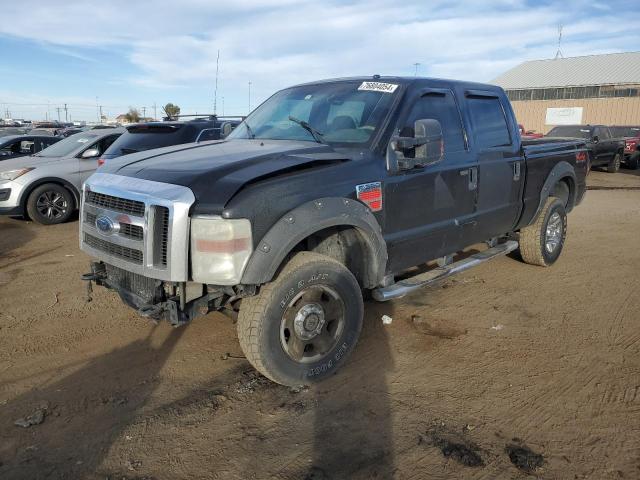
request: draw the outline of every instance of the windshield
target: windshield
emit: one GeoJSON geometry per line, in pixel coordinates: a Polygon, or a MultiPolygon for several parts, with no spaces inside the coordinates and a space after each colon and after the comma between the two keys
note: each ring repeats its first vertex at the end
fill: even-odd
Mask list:
{"type": "Polygon", "coordinates": [[[88,145],[101,136],[99,134],[86,132],[87,133],[79,133],[68,137],[41,151],[37,156],[44,157],[63,157],[71,154],[85,146],[90,146],[88,145]]]}
{"type": "Polygon", "coordinates": [[[238,127],[229,135],[229,139],[247,138],[316,141],[338,146],[349,146],[369,144],[387,116],[397,88],[395,84],[373,82],[349,81],[350,82],[328,83],[295,87],[278,92],[259,107],[238,127]]]}
{"type": "Polygon", "coordinates": [[[559,126],[555,127],[544,136],[549,137],[555,137],[578,138],[583,138],[587,139],[591,137],[591,129],[577,126],[559,126]]]}
{"type": "Polygon", "coordinates": [[[640,127],[622,126],[616,127],[610,127],[610,130],[613,136],[618,138],[623,137],[640,137],[640,127]]]}

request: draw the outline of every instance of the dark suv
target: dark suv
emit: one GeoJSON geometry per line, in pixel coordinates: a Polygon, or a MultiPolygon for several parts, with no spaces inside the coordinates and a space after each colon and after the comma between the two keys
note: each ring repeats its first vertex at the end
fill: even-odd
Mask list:
{"type": "Polygon", "coordinates": [[[608,126],[602,125],[590,125],[576,125],[556,126],[545,135],[545,137],[577,138],[585,140],[588,148],[591,152],[592,166],[606,166],[608,172],[613,173],[618,171],[622,162],[625,143],[623,139],[615,137],[608,126]]]}
{"type": "Polygon", "coordinates": [[[135,124],[127,127],[125,133],[118,138],[104,153],[97,162],[102,166],[107,160],[129,154],[158,148],[188,143],[223,139],[241,122],[242,117],[220,117],[213,115],[204,118],[200,117],[188,121],[172,120],[160,122],[148,122],[135,124]]]}

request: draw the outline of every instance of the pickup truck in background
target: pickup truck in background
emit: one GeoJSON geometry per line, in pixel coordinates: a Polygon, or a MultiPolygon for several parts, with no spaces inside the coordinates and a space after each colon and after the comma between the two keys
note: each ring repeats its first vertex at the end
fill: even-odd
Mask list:
{"type": "Polygon", "coordinates": [[[625,142],[623,163],[624,162],[627,167],[634,170],[640,168],[640,126],[610,126],[611,134],[617,138],[622,138],[625,142]]]}
{"type": "Polygon", "coordinates": [[[355,347],[363,324],[363,291],[370,291],[377,301],[391,300],[518,248],[526,264],[552,266],[562,252],[567,230],[567,214],[584,198],[589,159],[584,140],[545,139],[521,141],[513,111],[503,90],[495,86],[446,80],[376,76],[322,81],[296,86],[277,92],[251,113],[226,139],[206,144],[187,144],[110,160],[85,182],[80,217],[80,246],[95,259],[84,279],[117,291],[122,300],[143,315],[181,325],[215,310],[236,314],[239,342],[248,359],[263,375],[285,386],[315,383],[334,373],[355,347]],[[407,270],[423,265],[422,272],[409,276],[407,270]],[[478,252],[457,253],[479,243],[478,252]],[[436,260],[439,266],[425,270],[427,262],[436,260]]]}
{"type": "Polygon", "coordinates": [[[614,137],[609,127],[604,125],[567,125],[565,126],[557,126],[550,130],[545,136],[547,138],[575,138],[584,140],[590,153],[591,161],[591,166],[598,167],[606,167],[607,171],[611,173],[615,173],[619,171],[623,158],[625,143],[624,139],[618,137],[614,137]]]}

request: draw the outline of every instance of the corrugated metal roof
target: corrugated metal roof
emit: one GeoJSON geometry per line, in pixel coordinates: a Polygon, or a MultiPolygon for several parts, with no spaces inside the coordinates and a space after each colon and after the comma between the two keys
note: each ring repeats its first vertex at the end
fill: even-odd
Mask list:
{"type": "Polygon", "coordinates": [[[540,88],[574,86],[601,85],[640,84],[640,52],[622,53],[528,61],[517,66],[494,79],[491,83],[495,84],[507,89],[540,88]]]}

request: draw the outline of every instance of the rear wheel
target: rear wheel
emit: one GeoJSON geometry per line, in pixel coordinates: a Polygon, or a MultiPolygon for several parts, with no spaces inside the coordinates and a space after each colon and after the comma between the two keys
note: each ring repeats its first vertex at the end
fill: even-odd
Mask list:
{"type": "Polygon", "coordinates": [[[613,158],[609,161],[607,168],[608,173],[615,173],[619,171],[621,163],[621,157],[620,153],[616,153],[613,158]]]}
{"type": "Polygon", "coordinates": [[[57,184],[49,183],[37,187],[28,197],[26,206],[29,217],[36,222],[45,225],[57,224],[66,222],[70,217],[74,210],[74,202],[72,194],[65,188],[57,184]]]}
{"type": "Polygon", "coordinates": [[[566,237],[567,225],[567,219],[564,205],[561,200],[555,197],[549,197],[546,202],[535,223],[520,230],[520,252],[523,259],[526,263],[542,266],[549,266],[553,264],[561,254],[566,237]]]}
{"type": "Polygon", "coordinates": [[[261,373],[277,383],[289,386],[307,385],[318,382],[334,373],[344,362],[355,346],[362,327],[363,313],[363,302],[360,288],[354,276],[344,265],[329,257],[309,252],[302,252],[295,255],[272,282],[262,286],[258,295],[243,299],[238,318],[238,335],[241,347],[250,363],[261,373]]]}
{"type": "Polygon", "coordinates": [[[627,163],[627,165],[629,168],[634,170],[639,168],[640,166],[640,151],[635,151],[630,157],[627,163]]]}

